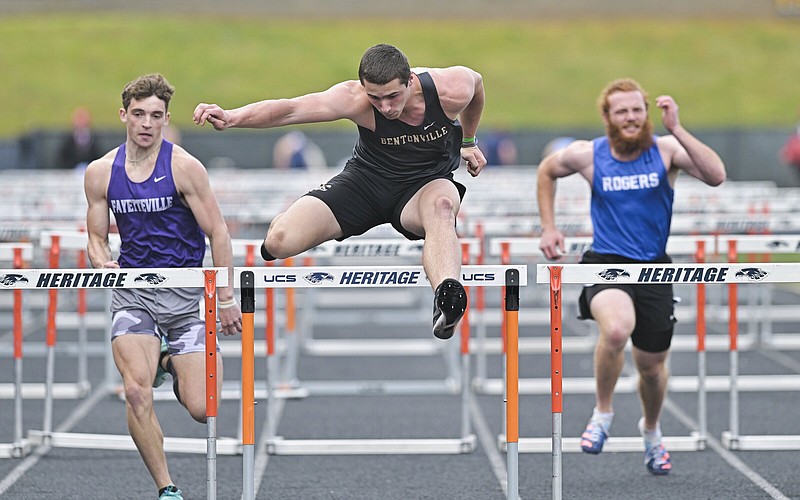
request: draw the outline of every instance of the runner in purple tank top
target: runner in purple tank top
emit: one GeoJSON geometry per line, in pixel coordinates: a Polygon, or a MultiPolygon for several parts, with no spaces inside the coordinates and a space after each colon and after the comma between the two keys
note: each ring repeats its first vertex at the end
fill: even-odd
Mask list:
{"type": "MultiPolygon", "coordinates": [[[[214,266],[228,268],[228,286],[218,288],[218,313],[223,333],[229,336],[241,331],[241,313],[233,294],[232,250],[229,233],[203,165],[182,148],[163,139],[162,133],[169,120],[168,108],[174,89],[160,73],[140,77],[127,84],[122,93],[122,107],[118,112],[127,132],[126,142],[90,164],[86,170],[84,183],[87,202],[88,255],[94,268],[202,267],[208,236],[214,266]],[[118,228],[121,242],[119,255],[115,260],[109,244],[111,213],[118,228]]],[[[205,373],[205,326],[200,314],[199,302],[204,288],[185,289],[115,289],[112,293],[112,349],[115,362],[123,380],[129,431],[162,499],[179,499],[183,496],[171,479],[163,447],[163,435],[153,408],[153,386],[159,386],[171,373],[176,397],[197,422],[206,422],[205,373]]],[[[218,388],[222,383],[222,358],[218,356],[218,388]]]]}

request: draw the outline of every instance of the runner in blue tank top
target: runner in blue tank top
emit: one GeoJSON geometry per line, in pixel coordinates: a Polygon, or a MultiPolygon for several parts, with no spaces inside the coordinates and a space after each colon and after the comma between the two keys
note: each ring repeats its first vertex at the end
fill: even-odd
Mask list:
{"type": "MultiPolygon", "coordinates": [[[[600,95],[599,104],[607,135],[591,141],[579,140],[545,158],[538,167],[537,192],[542,225],[541,248],[547,259],[558,259],[564,250],[564,236],[556,227],[554,208],[556,180],[577,172],[591,185],[591,215],[594,232],[592,249],[583,256],[582,263],[670,262],[665,246],[669,235],[675,181],[681,170],[711,186],[718,186],[727,178],[724,164],[717,154],[682,127],[678,115],[678,107],[672,97],[663,94],[656,99],[663,125],[670,135],[654,136],[648,114],[647,94],[636,81],[628,79],[612,81],[600,95]]],[[[630,337],[633,345],[633,357],[640,379],[639,390],[643,414],[638,426],[645,442],[645,465],[652,474],[667,475],[672,469],[671,459],[661,442],[660,418],[668,380],[666,362],[674,325],[672,285],[606,285],[584,287],[579,302],[581,317],[597,321],[599,335],[595,350],[596,406],[580,441],[583,451],[594,454],[600,453],[609,434],[613,413],[612,399],[615,386],[624,364],[624,349],[630,337]]]]}
{"type": "Polygon", "coordinates": [[[265,100],[227,111],[214,104],[199,103],[194,112],[194,122],[201,125],[208,121],[217,131],[232,128],[265,128],[348,119],[358,126],[359,138],[352,156],[341,173],[300,199],[272,221],[262,247],[264,260],[291,257],[329,240],[340,240],[363,233],[379,224],[390,223],[408,239],[425,239],[422,262],[434,291],[433,334],[442,339],[450,338],[467,305],[467,296],[460,282],[461,254],[455,225],[465,187],[452,178],[462,159],[470,174],[476,177],[487,163],[475,138],[484,103],[483,81],[480,74],[463,66],[435,69],[411,69],[405,55],[393,46],[383,44],[370,47],[363,55],[359,68],[359,79],[338,83],[327,90],[290,99],[265,100]]]}
{"type": "MultiPolygon", "coordinates": [[[[218,313],[223,333],[231,335],[241,331],[241,312],[233,297],[232,248],[227,228],[203,165],[182,148],[163,139],[162,131],[169,121],[168,106],[174,89],[161,74],[143,76],[127,84],[122,93],[121,121],[126,125],[127,141],[87,167],[84,184],[87,203],[88,255],[94,268],[115,268],[202,267],[208,235],[214,266],[228,267],[228,286],[218,288],[218,313]],[[111,213],[118,228],[121,244],[118,258],[114,259],[109,243],[111,213]]],[[[170,476],[163,447],[163,436],[153,406],[153,386],[161,385],[169,372],[173,377],[173,389],[178,399],[194,419],[204,423],[206,419],[205,374],[205,321],[200,316],[199,302],[204,292],[203,288],[185,289],[114,289],[112,293],[112,349],[115,362],[123,380],[129,431],[162,499],[181,499],[181,491],[175,487],[170,476]]],[[[218,389],[222,384],[222,358],[218,356],[218,389]]]]}

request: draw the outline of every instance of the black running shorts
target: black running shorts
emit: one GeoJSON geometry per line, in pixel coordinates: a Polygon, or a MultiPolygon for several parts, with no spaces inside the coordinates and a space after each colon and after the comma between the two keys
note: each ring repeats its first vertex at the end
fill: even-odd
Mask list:
{"type": "MultiPolygon", "coordinates": [[[[613,288],[622,290],[630,296],[633,301],[635,310],[635,327],[631,337],[633,345],[644,351],[651,352],[662,352],[667,350],[670,346],[676,320],[674,314],[674,297],[672,284],[634,284],[600,284],[585,286],[579,298],[580,319],[593,319],[589,305],[593,297],[600,291],[613,288]]],[[[598,264],[644,263],[617,255],[599,254],[591,250],[584,253],[581,263],[598,264]]],[[[672,262],[668,255],[649,263],[668,263],[672,262]]]]}
{"type": "Polygon", "coordinates": [[[365,169],[347,164],[342,172],[317,188],[310,191],[305,195],[315,197],[323,201],[332,211],[343,232],[340,241],[349,237],[362,234],[372,228],[384,223],[389,223],[409,240],[416,240],[424,238],[408,231],[401,226],[400,217],[403,209],[410,199],[426,184],[433,180],[442,178],[450,180],[457,187],[461,200],[467,188],[454,180],[452,174],[437,174],[407,182],[390,181],[365,169]]]}

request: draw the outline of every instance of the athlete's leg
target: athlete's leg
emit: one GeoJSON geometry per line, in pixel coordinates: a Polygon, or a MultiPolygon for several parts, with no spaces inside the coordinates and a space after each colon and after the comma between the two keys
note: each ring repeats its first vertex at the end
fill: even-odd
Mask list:
{"type": "Polygon", "coordinates": [[[630,296],[620,289],[606,289],[597,293],[590,302],[591,313],[598,325],[599,333],[594,356],[594,368],[596,383],[596,406],[599,411],[605,413],[613,412],[613,392],[624,365],[624,350],[635,326],[635,312],[633,302],[630,296]]]}
{"type": "Polygon", "coordinates": [[[460,208],[460,199],[458,191],[454,184],[448,179],[435,179],[422,187],[408,202],[401,212],[400,222],[403,227],[413,233],[424,237],[423,256],[423,266],[434,290],[445,278],[460,280],[461,258],[461,251],[455,227],[457,214],[460,208]]]}
{"type": "Polygon", "coordinates": [[[293,256],[329,240],[341,237],[342,231],[335,217],[329,207],[321,200],[312,196],[303,196],[292,204],[287,210],[274,218],[265,237],[264,246],[269,255],[274,258],[287,258],[293,256]]]}
{"type": "MultiPolygon", "coordinates": [[[[202,423],[206,422],[206,382],[205,352],[190,352],[192,353],[170,355],[173,375],[178,382],[177,387],[181,404],[186,407],[193,419],[202,423]]],[[[223,365],[221,355],[217,352],[217,389],[218,395],[217,400],[219,401],[222,388],[223,374],[223,365]]]]}
{"type": "Polygon", "coordinates": [[[633,358],[639,374],[638,388],[643,411],[645,429],[652,430],[657,429],[666,392],[669,376],[666,361],[668,357],[668,350],[656,353],[644,351],[633,347],[633,358]]]}
{"type": "Polygon", "coordinates": [[[163,447],[163,433],[154,411],[152,387],[160,352],[160,339],[154,335],[132,334],[117,335],[112,343],[113,358],[122,377],[126,403],[126,414],[129,432],[147,468],[159,489],[172,484],[163,447]]]}

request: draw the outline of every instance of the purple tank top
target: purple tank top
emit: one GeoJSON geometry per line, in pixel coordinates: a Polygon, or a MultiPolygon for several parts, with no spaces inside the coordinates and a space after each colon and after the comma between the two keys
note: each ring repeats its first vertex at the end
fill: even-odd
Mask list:
{"type": "Polygon", "coordinates": [[[145,181],[138,183],[130,181],[125,170],[125,143],[121,145],[113,162],[107,196],[109,207],[114,216],[122,242],[118,262],[122,268],[144,268],[163,267],[168,268],[191,267],[202,267],[205,251],[205,236],[191,211],[182,201],[174,183],[172,172],[172,158],[173,144],[164,139],[153,172],[145,181]]]}

